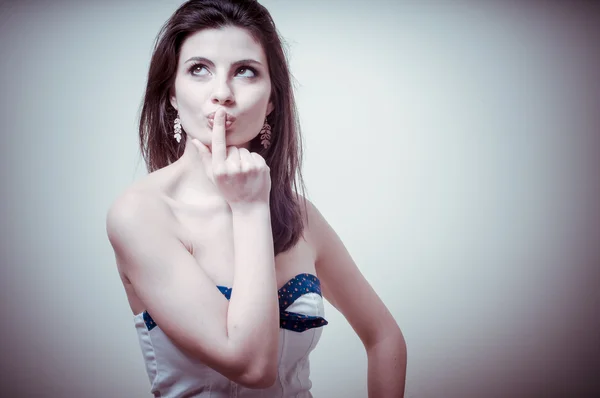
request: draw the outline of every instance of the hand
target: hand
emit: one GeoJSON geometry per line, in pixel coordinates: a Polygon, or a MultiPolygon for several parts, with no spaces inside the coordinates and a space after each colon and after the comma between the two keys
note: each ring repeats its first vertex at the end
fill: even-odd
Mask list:
{"type": "Polygon", "coordinates": [[[256,153],[251,153],[246,149],[233,146],[226,147],[225,119],[226,115],[225,110],[221,108],[215,113],[212,134],[212,153],[198,139],[192,139],[192,143],[197,147],[202,156],[212,156],[212,177],[209,175],[231,208],[253,204],[269,204],[269,196],[271,187],[270,170],[263,157],[256,153]]]}

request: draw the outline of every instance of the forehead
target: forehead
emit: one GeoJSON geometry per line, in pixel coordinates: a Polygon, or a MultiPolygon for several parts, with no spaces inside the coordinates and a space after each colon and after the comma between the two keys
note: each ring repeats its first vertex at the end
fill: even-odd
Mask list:
{"type": "Polygon", "coordinates": [[[231,26],[227,26],[222,28],[214,28],[204,29],[189,36],[182,44],[180,54],[180,60],[183,62],[191,57],[198,56],[205,57],[215,62],[231,63],[241,59],[254,59],[266,65],[266,57],[261,44],[252,37],[247,30],[237,27],[231,26]]]}

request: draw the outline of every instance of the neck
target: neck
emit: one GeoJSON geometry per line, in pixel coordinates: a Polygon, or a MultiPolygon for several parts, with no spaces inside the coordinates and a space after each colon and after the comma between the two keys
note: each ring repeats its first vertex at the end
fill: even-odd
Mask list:
{"type": "Polygon", "coordinates": [[[210,157],[202,157],[193,143],[188,138],[185,145],[184,152],[180,158],[174,163],[177,164],[178,176],[174,191],[174,198],[180,201],[191,204],[199,204],[202,199],[208,197],[222,197],[221,193],[207,175],[207,170],[211,170],[212,166],[210,157]]]}

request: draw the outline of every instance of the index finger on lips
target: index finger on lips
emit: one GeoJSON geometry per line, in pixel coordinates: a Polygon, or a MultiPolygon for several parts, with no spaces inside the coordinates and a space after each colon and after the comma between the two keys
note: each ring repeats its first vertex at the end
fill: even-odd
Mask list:
{"type": "Polygon", "coordinates": [[[226,111],[221,108],[216,111],[213,122],[212,137],[212,158],[213,166],[223,164],[226,158],[226,147],[225,124],[226,111]]]}
{"type": "Polygon", "coordinates": [[[193,137],[192,142],[196,147],[197,148],[200,155],[201,156],[210,156],[211,154],[207,147],[198,140],[199,139],[194,138],[193,137]]]}

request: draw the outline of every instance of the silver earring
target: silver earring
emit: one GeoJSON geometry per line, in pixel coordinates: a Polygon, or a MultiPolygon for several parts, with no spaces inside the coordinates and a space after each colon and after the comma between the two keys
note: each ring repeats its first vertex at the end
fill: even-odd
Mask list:
{"type": "Polygon", "coordinates": [[[180,143],[181,139],[182,130],[181,129],[181,123],[179,117],[179,115],[178,114],[174,122],[174,138],[176,139],[177,143],[180,143]]]}
{"type": "Polygon", "coordinates": [[[269,148],[271,144],[271,127],[268,123],[266,118],[263,126],[259,134],[260,134],[261,143],[265,149],[269,148]]]}

